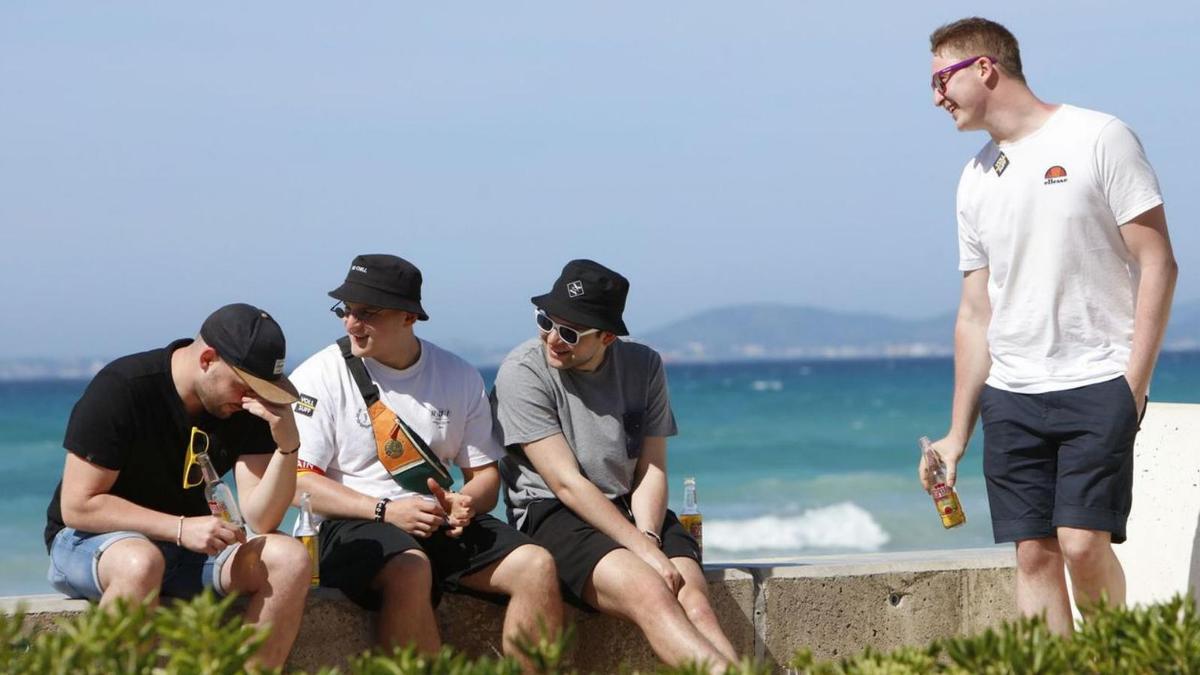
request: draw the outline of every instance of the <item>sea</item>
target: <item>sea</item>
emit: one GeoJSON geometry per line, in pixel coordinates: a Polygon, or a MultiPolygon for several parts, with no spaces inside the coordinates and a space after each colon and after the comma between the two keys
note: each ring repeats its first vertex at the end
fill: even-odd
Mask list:
{"type": "MultiPolygon", "coordinates": [[[[968,523],[946,531],[916,476],[919,436],[939,437],[948,428],[954,366],[949,358],[901,359],[669,364],[666,371],[680,434],[669,441],[668,462],[671,508],[681,509],[683,478],[694,476],[704,520],[704,553],[707,562],[733,562],[832,554],[993,546],[981,465],[981,433],[976,433],[959,472],[958,489],[968,523]]],[[[0,381],[0,596],[52,592],[45,580],[47,557],[42,538],[47,503],[61,475],[64,458],[62,440],[67,418],[88,380],[0,381]]],[[[1200,403],[1200,352],[1174,352],[1161,355],[1150,393],[1154,401],[1200,403]]],[[[489,385],[495,368],[481,370],[489,385]]]]}

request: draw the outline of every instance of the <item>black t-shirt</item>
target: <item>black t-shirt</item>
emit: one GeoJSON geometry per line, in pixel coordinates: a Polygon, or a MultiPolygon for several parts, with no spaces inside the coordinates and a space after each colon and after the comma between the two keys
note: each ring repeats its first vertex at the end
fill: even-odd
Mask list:
{"type": "MultiPolygon", "coordinates": [[[[276,446],[266,422],[242,410],[223,420],[204,412],[196,418],[190,418],[176,390],[171,374],[171,353],[191,343],[187,338],[158,349],[123,357],[105,366],[92,380],[71,413],[64,440],[64,448],[94,465],[121,472],[109,493],[153,510],[174,515],[197,516],[210,514],[202,485],[184,490],[183,473],[191,429],[194,425],[209,434],[209,455],[219,475],[227,472],[241,455],[273,452],[276,446]]],[[[61,507],[61,480],[48,507],[45,539],[48,550],[55,536],[63,527],[61,507]]]]}

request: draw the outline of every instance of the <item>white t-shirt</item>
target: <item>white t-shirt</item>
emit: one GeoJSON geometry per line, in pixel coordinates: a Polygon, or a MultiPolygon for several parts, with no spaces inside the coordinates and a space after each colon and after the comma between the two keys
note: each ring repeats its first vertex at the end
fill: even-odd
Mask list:
{"type": "Polygon", "coordinates": [[[1134,133],[1116,117],[1063,104],[1037,132],[1014,143],[988,143],[965,167],[958,186],[957,211],[961,271],[989,268],[988,291],[992,312],[987,338],[992,361],[988,385],[1020,394],[1063,390],[1105,381],[1125,373],[1131,349],[1138,270],[1122,239],[1119,227],[1162,202],[1157,180],[1134,133]]]}
{"type": "MultiPolygon", "coordinates": [[[[416,363],[402,371],[390,368],[370,358],[363,359],[367,370],[379,390],[381,401],[406,422],[447,466],[453,463],[461,467],[474,468],[494,463],[503,456],[503,450],[493,433],[493,416],[480,373],[459,357],[421,339],[421,353],[416,363]]],[[[355,491],[377,498],[401,498],[414,494],[400,487],[378,460],[375,440],[365,402],[336,343],[308,358],[289,377],[302,396],[293,408],[301,442],[299,457],[301,468],[314,469],[355,491]]]]}

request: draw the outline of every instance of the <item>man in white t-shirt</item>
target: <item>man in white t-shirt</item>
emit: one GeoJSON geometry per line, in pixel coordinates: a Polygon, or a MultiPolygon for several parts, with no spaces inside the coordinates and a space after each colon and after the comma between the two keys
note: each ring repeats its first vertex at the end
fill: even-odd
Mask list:
{"type": "Polygon", "coordinates": [[[378,629],[382,644],[413,644],[426,653],[436,652],[442,643],[432,608],[442,590],[509,596],[504,627],[504,652],[519,657],[513,641],[523,633],[535,639],[543,628],[553,633],[560,629],[562,608],[554,561],[546,550],[487,512],[496,506],[501,479],[496,462],[504,453],[494,436],[491,409],[479,371],[458,357],[414,335],[414,323],[429,318],[420,303],[421,272],[411,263],[393,255],[360,255],[353,260],[343,285],[328,294],[340,302],[331,310],[343,321],[347,336],[309,358],[290,376],[301,396],[294,409],[301,442],[297,493],[309,491],[314,512],[323,518],[319,531],[321,585],[338,588],[364,608],[380,610],[378,629]],[[466,483],[454,492],[447,467],[452,463],[461,468],[466,483]]]}
{"type": "MultiPolygon", "coordinates": [[[[996,543],[1015,542],[1017,558],[1017,604],[1023,615],[1044,614],[1052,631],[1070,633],[1072,622],[1064,568],[1069,569],[1077,604],[1084,611],[1106,596],[1110,603],[1124,603],[1125,576],[1110,545],[1123,542],[1131,501],[1133,445],[1165,328],[1177,273],[1157,180],[1133,131],[1111,115],[1039,101],[1024,81],[1017,41],[1003,25],[970,17],[944,26],[931,34],[933,103],[950,114],[958,130],[985,130],[992,138],[963,170],[956,198],[963,287],[955,334],[955,381],[951,429],[934,447],[946,465],[950,486],[978,416],[983,414],[984,470],[996,543]]],[[[931,487],[923,459],[918,471],[927,490],[931,487]]]]}

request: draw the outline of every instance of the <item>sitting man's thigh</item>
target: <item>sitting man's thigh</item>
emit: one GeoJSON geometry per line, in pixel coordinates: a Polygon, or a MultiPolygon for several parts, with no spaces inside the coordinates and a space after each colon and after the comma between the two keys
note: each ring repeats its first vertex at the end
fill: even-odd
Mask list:
{"type": "Polygon", "coordinates": [[[140,533],[125,531],[95,534],[63,528],[52,542],[48,580],[55,589],[70,597],[97,600],[113,581],[140,580],[145,584],[153,580],[155,587],[161,582],[163,567],[162,556],[155,545],[140,533]]]}

